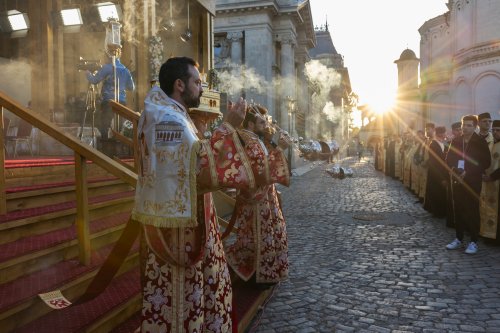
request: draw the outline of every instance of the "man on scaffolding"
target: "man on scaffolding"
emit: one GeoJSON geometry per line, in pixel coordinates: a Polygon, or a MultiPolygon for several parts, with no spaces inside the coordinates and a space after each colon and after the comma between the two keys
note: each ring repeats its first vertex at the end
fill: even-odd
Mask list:
{"type": "MultiPolygon", "coordinates": [[[[108,134],[114,114],[113,113],[109,101],[115,100],[115,92],[114,71],[112,63],[112,57],[106,53],[107,61],[97,72],[93,73],[89,71],[86,71],[87,80],[92,84],[96,84],[103,82],[101,90],[101,104],[100,111],[97,115],[96,120],[97,121],[96,126],[98,128],[101,135],[101,139],[108,139],[112,137],[108,134]]],[[[135,86],[131,73],[120,61],[121,50],[119,47],[116,52],[116,58],[115,62],[116,68],[116,87],[118,87],[116,94],[117,101],[122,104],[126,105],[126,90],[133,91],[135,86]]],[[[118,129],[116,124],[114,129],[118,129]]]]}

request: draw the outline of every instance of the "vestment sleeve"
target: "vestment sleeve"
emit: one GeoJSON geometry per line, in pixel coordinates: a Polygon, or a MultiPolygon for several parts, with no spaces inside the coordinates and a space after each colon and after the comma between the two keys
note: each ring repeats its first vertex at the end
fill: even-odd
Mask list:
{"type": "Polygon", "coordinates": [[[198,187],[203,191],[213,191],[222,188],[229,188],[246,189],[255,187],[255,181],[249,161],[245,154],[243,147],[236,131],[229,123],[222,123],[214,132],[210,141],[204,141],[200,154],[200,162],[197,180],[198,187]]]}
{"type": "Polygon", "coordinates": [[[281,184],[285,186],[289,186],[290,182],[290,173],[287,160],[283,151],[279,146],[275,148],[270,150],[269,157],[269,161],[270,177],[271,183],[277,183],[281,184]]]}

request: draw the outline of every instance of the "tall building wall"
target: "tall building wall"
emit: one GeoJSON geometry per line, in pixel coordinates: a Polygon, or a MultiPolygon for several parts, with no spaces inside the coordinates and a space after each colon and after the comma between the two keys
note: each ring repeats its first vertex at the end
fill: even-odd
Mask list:
{"type": "Polygon", "coordinates": [[[478,114],[484,112],[490,112],[494,119],[500,119],[500,19],[500,1],[492,0],[448,0],[449,12],[427,21],[419,30],[421,37],[421,92],[426,98],[429,120],[448,127],[451,122],[458,121],[464,114],[478,114]]]}

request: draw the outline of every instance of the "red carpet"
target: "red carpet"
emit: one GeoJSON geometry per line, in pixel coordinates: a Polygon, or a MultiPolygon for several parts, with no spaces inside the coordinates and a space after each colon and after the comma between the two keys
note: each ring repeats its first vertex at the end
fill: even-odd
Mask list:
{"type": "Polygon", "coordinates": [[[17,333],[30,333],[34,332],[41,333],[46,333],[63,332],[67,333],[74,332],[80,332],[87,326],[98,320],[104,314],[123,303],[130,298],[140,292],[139,279],[139,272],[137,268],[120,276],[114,280],[102,294],[93,300],[78,306],[73,306],[63,310],[53,311],[49,314],[42,317],[21,328],[16,330],[17,333]]]}
{"type": "MultiPolygon", "coordinates": [[[[256,289],[254,285],[250,283],[245,283],[240,280],[233,285],[233,294],[237,321],[239,322],[244,316],[252,307],[257,300],[263,292],[263,290],[256,289]]],[[[128,320],[124,322],[113,330],[111,333],[132,333],[139,327],[140,323],[140,313],[138,312],[128,320]]]]}
{"type": "MultiPolygon", "coordinates": [[[[13,193],[20,192],[37,190],[54,188],[61,187],[71,186],[75,185],[75,181],[65,181],[67,182],[63,182],[44,184],[39,184],[27,186],[20,186],[8,188],[6,189],[6,193],[13,193]]],[[[88,180],[88,184],[90,184],[118,179],[117,177],[110,177],[106,178],[102,178],[90,179],[88,180]]]]}
{"type": "Polygon", "coordinates": [[[74,157],[33,157],[29,159],[23,158],[14,158],[5,160],[5,168],[8,169],[12,168],[31,167],[53,166],[56,165],[69,165],[74,164],[74,157]]]}
{"type": "MultiPolygon", "coordinates": [[[[26,237],[10,243],[0,244],[0,263],[4,262],[10,259],[28,254],[36,251],[55,246],[62,243],[70,241],[77,238],[77,232],[75,226],[71,226],[63,229],[58,229],[54,231],[38,235],[26,237]]],[[[93,234],[106,229],[127,223],[130,213],[126,212],[103,218],[96,220],[90,222],[90,233],[93,234]]]]}
{"type": "MultiPolygon", "coordinates": [[[[25,157],[21,158],[11,158],[5,160],[5,168],[8,169],[12,168],[31,167],[55,166],[58,165],[70,165],[74,164],[74,157],[70,156],[54,157],[48,157],[39,156],[26,159],[25,157]]],[[[121,159],[122,161],[127,162],[132,162],[134,159],[121,159]]],[[[92,163],[89,160],[88,163],[92,163]]]]}
{"type": "MultiPolygon", "coordinates": [[[[70,201],[58,204],[32,208],[16,211],[9,212],[4,215],[0,215],[0,223],[31,217],[37,216],[69,209],[76,208],[76,201],[70,201]]],[[[136,193],[133,191],[128,191],[126,192],[116,193],[89,198],[89,204],[92,204],[106,201],[116,199],[128,197],[132,197],[136,193]]]]}
{"type": "MultiPolygon", "coordinates": [[[[1,285],[0,288],[0,312],[4,311],[32,297],[32,295],[36,295],[57,289],[60,286],[101,266],[111,250],[114,244],[111,244],[97,251],[93,251],[91,257],[91,262],[89,266],[85,266],[79,263],[78,259],[68,260],[50,266],[45,269],[19,278],[15,280],[1,285]]],[[[138,241],[131,250],[131,253],[138,251],[138,241]]],[[[53,332],[66,332],[57,330],[53,332]]]]}

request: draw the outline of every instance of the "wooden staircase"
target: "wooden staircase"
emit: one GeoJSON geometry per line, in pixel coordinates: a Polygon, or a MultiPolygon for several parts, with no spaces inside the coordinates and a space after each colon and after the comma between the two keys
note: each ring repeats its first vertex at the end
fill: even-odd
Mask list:
{"type": "MultiPolygon", "coordinates": [[[[106,290],[92,301],[62,310],[53,310],[39,298],[38,294],[60,289],[64,296],[72,301],[82,294],[105,260],[122,232],[130,216],[134,198],[134,188],[137,176],[133,171],[135,158],[124,160],[113,160],[73,138],[59,132],[56,127],[10,99],[0,91],[0,104],[75,151],[75,158],[45,164],[32,161],[26,165],[17,165],[4,159],[4,155],[0,152],[0,163],[5,166],[0,173],[0,332],[103,332],[126,333],[132,332],[139,326],[141,301],[139,265],[139,244],[138,239],[117,274],[106,290]]],[[[271,290],[253,293],[248,286],[233,281],[239,332],[244,332],[271,290]]],[[[219,191],[214,196],[220,223],[224,227],[234,205],[234,200],[219,191]]],[[[132,121],[136,130],[138,114],[117,104],[114,111],[132,121]]],[[[123,143],[127,139],[115,134],[123,143]]]]}
{"type": "Polygon", "coordinates": [[[74,180],[66,179],[57,183],[46,183],[56,173],[65,174],[66,169],[73,169],[74,165],[38,167],[33,177],[24,176],[24,181],[32,185],[20,186],[17,176],[22,170],[9,169],[7,181],[7,214],[0,217],[0,332],[41,332],[45,331],[72,332],[84,331],[107,332],[140,309],[140,297],[138,263],[138,244],[135,245],[112,285],[129,284],[133,287],[126,287],[127,292],[108,290],[96,300],[76,307],[79,313],[71,316],[72,308],[56,311],[49,308],[37,295],[51,290],[60,289],[67,298],[74,299],[82,293],[106,257],[114,243],[120,235],[129,217],[133,202],[133,187],[100,170],[95,166],[91,166],[89,170],[95,170],[96,178],[91,171],[88,184],[89,194],[90,235],[92,252],[90,265],[80,264],[78,242],[75,224],[76,216],[76,197],[74,180]],[[97,303],[108,303],[109,309],[103,308],[101,313],[94,310],[97,303]],[[102,302],[106,297],[113,301],[102,302]],[[61,320],[60,316],[69,318],[61,320]]]}

